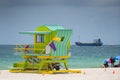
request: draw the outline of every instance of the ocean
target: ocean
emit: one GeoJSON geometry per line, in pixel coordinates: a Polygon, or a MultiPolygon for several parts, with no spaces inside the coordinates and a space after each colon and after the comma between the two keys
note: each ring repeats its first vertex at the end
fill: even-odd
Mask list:
{"type": "MultiPolygon", "coordinates": [[[[100,66],[101,65],[102,65],[105,59],[116,56],[120,56],[120,45],[111,45],[95,46],[79,46],[71,45],[71,49],[68,51],[71,52],[71,56],[68,60],[69,69],[70,68],[99,68],[100,66]]],[[[14,50],[12,49],[15,48],[15,45],[0,45],[0,70],[8,70],[11,66],[12,68],[13,63],[21,61],[24,61],[24,59],[22,59],[20,55],[16,55],[14,50]]]]}

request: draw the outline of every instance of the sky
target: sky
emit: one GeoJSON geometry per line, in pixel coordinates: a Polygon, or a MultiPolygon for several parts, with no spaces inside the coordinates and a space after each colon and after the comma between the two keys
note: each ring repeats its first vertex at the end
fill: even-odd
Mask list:
{"type": "Polygon", "coordinates": [[[85,42],[90,43],[88,42],[93,42],[93,40],[100,37],[104,45],[120,45],[120,35],[119,37],[120,31],[120,0],[0,0],[0,44],[22,44],[33,43],[33,36],[29,35],[18,34],[20,33],[18,32],[25,31],[34,31],[36,27],[46,24],[49,25],[59,25],[65,27],[63,28],[68,28],[73,30],[71,38],[71,44],[74,44],[76,40],[77,41],[85,42]]]}

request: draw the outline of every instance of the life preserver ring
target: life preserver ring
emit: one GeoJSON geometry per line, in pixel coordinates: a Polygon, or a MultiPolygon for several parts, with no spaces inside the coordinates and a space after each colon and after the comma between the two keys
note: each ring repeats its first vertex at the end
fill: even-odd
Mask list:
{"type": "Polygon", "coordinates": [[[60,63],[52,63],[52,65],[53,69],[58,70],[60,70],[60,63]]]}

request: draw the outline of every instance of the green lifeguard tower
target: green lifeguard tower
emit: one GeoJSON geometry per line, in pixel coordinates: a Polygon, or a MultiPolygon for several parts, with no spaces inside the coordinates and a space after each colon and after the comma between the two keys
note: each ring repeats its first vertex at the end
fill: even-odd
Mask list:
{"type": "Polygon", "coordinates": [[[35,31],[32,31],[20,32],[20,34],[29,34],[34,36],[34,43],[32,44],[20,44],[16,45],[16,48],[14,48],[16,51],[16,53],[20,53],[22,58],[24,59],[24,62],[18,62],[13,64],[13,68],[10,69],[10,72],[30,72],[47,73],[65,73],[70,72],[81,73],[81,71],[79,70],[69,70],[68,66],[67,59],[70,58],[70,53],[68,51],[70,47],[70,38],[72,31],[71,29],[65,29],[61,26],[53,25],[43,25],[38,27],[37,27],[35,31]],[[62,65],[62,70],[61,68],[62,65]],[[64,65],[64,69],[63,67],[64,65]]]}

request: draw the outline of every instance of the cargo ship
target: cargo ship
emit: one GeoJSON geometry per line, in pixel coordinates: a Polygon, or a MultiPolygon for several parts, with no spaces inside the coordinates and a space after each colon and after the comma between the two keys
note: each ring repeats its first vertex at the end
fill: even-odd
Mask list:
{"type": "Polygon", "coordinates": [[[88,43],[76,42],[74,43],[78,46],[102,46],[103,44],[100,38],[93,41],[95,42],[92,43],[88,43]]]}

